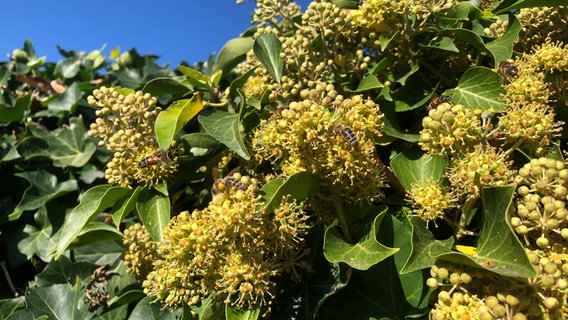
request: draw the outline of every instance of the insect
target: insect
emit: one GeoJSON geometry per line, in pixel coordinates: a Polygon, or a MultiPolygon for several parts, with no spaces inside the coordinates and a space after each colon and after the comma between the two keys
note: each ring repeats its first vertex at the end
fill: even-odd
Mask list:
{"type": "Polygon", "coordinates": [[[499,67],[499,73],[503,76],[507,78],[513,77],[517,76],[518,72],[518,67],[516,63],[510,60],[508,60],[500,62],[499,67]]]}
{"type": "Polygon", "coordinates": [[[359,145],[359,141],[357,137],[351,128],[342,124],[334,124],[334,125],[330,127],[331,132],[336,135],[340,137],[352,146],[355,147],[359,145]]]}
{"type": "Polygon", "coordinates": [[[228,177],[217,179],[213,184],[212,189],[211,191],[213,195],[216,195],[230,190],[234,188],[237,189],[242,190],[246,190],[247,186],[242,182],[236,178],[232,176],[228,176],[228,177]]]}
{"type": "Polygon", "coordinates": [[[138,168],[144,168],[155,165],[160,164],[166,164],[174,159],[174,153],[172,150],[168,149],[169,150],[159,150],[153,154],[141,160],[138,164],[138,168]]]}
{"type": "Polygon", "coordinates": [[[437,97],[432,98],[430,102],[427,107],[428,110],[435,109],[438,105],[448,102],[454,99],[450,96],[446,95],[442,95],[437,97]]]}

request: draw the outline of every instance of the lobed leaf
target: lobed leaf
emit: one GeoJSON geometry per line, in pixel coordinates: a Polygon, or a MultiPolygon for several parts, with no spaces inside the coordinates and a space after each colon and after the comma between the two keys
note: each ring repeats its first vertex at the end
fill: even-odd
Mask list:
{"type": "Polygon", "coordinates": [[[452,97],[455,104],[461,104],[471,109],[480,109],[484,111],[491,109],[499,112],[503,106],[499,99],[500,95],[506,93],[501,85],[502,81],[499,75],[493,70],[483,67],[473,67],[466,71],[459,80],[457,87],[446,92],[446,94],[452,97]]]}
{"type": "Polygon", "coordinates": [[[324,236],[324,253],[327,260],[333,263],[343,262],[356,269],[361,270],[366,270],[396,253],[400,249],[387,247],[378,242],[376,237],[382,221],[386,213],[386,207],[377,215],[374,220],[367,223],[364,227],[363,235],[356,244],[352,244],[346,241],[335,226],[328,227],[324,236]]]}
{"type": "Polygon", "coordinates": [[[45,316],[49,319],[84,320],[93,318],[94,314],[88,311],[88,304],[84,301],[85,295],[79,283],[74,285],[64,284],[58,284],[47,287],[31,288],[27,290],[25,295],[28,308],[35,318],[45,316]]]}
{"type": "Polygon", "coordinates": [[[16,122],[22,121],[26,112],[31,106],[33,98],[33,93],[28,94],[18,98],[15,103],[14,107],[8,106],[9,105],[0,104],[0,123],[5,123],[16,122]]]}
{"type": "Polygon", "coordinates": [[[84,93],[80,88],[77,82],[73,82],[73,84],[68,87],[62,94],[53,100],[49,102],[47,106],[48,110],[54,113],[65,111],[66,112],[71,112],[77,104],[82,98],[84,93]]]}
{"type": "Polygon", "coordinates": [[[416,148],[412,148],[396,155],[391,161],[391,168],[405,189],[409,190],[413,184],[431,178],[435,180],[439,180],[443,178],[448,162],[447,157],[437,157],[431,156],[416,148]]]}

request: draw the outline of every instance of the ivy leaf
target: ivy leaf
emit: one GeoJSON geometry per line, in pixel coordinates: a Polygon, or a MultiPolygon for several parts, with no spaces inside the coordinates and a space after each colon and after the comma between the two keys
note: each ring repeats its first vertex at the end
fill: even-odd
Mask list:
{"type": "Polygon", "coordinates": [[[142,92],[149,93],[153,96],[171,95],[175,97],[180,97],[191,92],[191,89],[187,86],[172,78],[161,77],[150,80],[146,83],[142,89],[142,92]]]}
{"type": "Polygon", "coordinates": [[[181,136],[180,140],[183,141],[193,148],[196,147],[206,149],[214,148],[220,144],[217,140],[208,134],[207,133],[196,132],[181,136]]]}
{"type": "Polygon", "coordinates": [[[389,257],[396,253],[400,249],[387,247],[378,242],[376,236],[386,212],[386,208],[383,208],[381,212],[377,215],[373,221],[368,223],[364,226],[365,230],[359,242],[355,244],[351,244],[346,241],[335,226],[328,227],[324,236],[324,253],[327,260],[333,263],[343,262],[356,269],[361,270],[365,270],[389,257]]]}
{"type": "Polygon", "coordinates": [[[492,11],[496,14],[500,14],[520,9],[524,8],[544,6],[554,7],[555,6],[566,6],[566,0],[545,0],[547,1],[539,0],[504,0],[492,11]]]}
{"type": "Polygon", "coordinates": [[[518,37],[518,35],[521,29],[521,25],[519,21],[515,15],[511,14],[509,16],[509,26],[505,33],[502,37],[491,42],[487,44],[487,48],[493,53],[495,59],[494,60],[495,68],[497,68],[500,62],[508,59],[512,56],[513,50],[513,46],[518,37]]]}
{"type": "Polygon", "coordinates": [[[72,243],[69,248],[75,248],[83,246],[91,245],[95,243],[100,242],[112,240],[120,240],[123,238],[123,234],[115,227],[106,224],[102,222],[94,222],[92,221],[86,224],[78,235],[77,240],[72,243]]]}
{"type": "Polygon", "coordinates": [[[244,59],[246,55],[252,48],[253,44],[253,40],[250,38],[236,38],[228,41],[223,47],[220,51],[215,62],[213,66],[213,72],[221,70],[223,75],[228,75],[233,68],[244,59]]]}
{"type": "Polygon", "coordinates": [[[212,88],[211,80],[209,76],[205,75],[199,71],[189,67],[183,65],[179,65],[178,68],[180,72],[184,74],[187,78],[184,80],[194,86],[206,88],[211,90],[212,88]]]}
{"type": "Polygon", "coordinates": [[[91,140],[87,139],[87,132],[80,116],[69,119],[69,125],[65,125],[61,128],[57,129],[52,132],[38,124],[32,122],[27,125],[34,137],[29,137],[23,140],[18,146],[18,152],[27,160],[37,157],[48,157],[53,160],[53,165],[57,167],[83,167],[90,159],[96,149],[96,144],[91,140]],[[38,142],[38,138],[42,140],[38,142]]]}
{"type": "Polygon", "coordinates": [[[373,89],[379,89],[383,87],[385,87],[384,86],[375,75],[369,75],[362,79],[355,90],[350,90],[348,91],[355,92],[361,92],[373,89]]]}
{"type": "Polygon", "coordinates": [[[77,82],[73,82],[73,84],[68,87],[62,94],[50,102],[47,106],[48,110],[54,113],[60,112],[64,111],[69,112],[73,111],[73,109],[82,98],[84,93],[80,88],[77,82]]]}
{"type": "Polygon", "coordinates": [[[301,171],[294,174],[285,179],[281,178],[272,180],[260,189],[260,193],[264,201],[265,214],[269,214],[273,212],[276,207],[278,207],[285,196],[290,195],[292,199],[302,200],[309,196],[317,194],[319,191],[319,181],[317,177],[310,173],[305,171],[301,171]]]}
{"type": "Polygon", "coordinates": [[[84,300],[85,297],[79,283],[72,285],[66,284],[58,284],[47,287],[29,288],[26,292],[25,296],[29,311],[36,317],[46,316],[50,319],[57,319],[80,320],[91,319],[95,314],[88,311],[88,305],[84,300]]]}
{"type": "Polygon", "coordinates": [[[428,178],[433,178],[435,181],[443,178],[448,162],[446,157],[434,157],[427,154],[418,149],[414,148],[412,149],[408,149],[403,152],[396,155],[391,161],[391,168],[405,189],[409,190],[412,184],[423,181],[428,178]]]}
{"type": "MultiPolygon", "coordinates": [[[[25,308],[26,306],[25,301],[25,297],[21,296],[20,297],[11,299],[4,299],[0,300],[0,316],[3,316],[2,320],[7,319],[10,315],[10,319],[19,319],[15,316],[11,316],[16,312],[25,308]]],[[[21,319],[28,319],[32,316],[29,312],[29,316],[20,318],[21,319]]]]}
{"type": "Polygon", "coordinates": [[[81,198],[79,205],[75,207],[69,215],[62,228],[60,240],[56,249],[53,251],[55,259],[58,259],[72,242],[76,239],[86,224],[92,220],[97,215],[105,209],[110,207],[119,199],[125,196],[132,191],[128,188],[108,185],[98,185],[86,191],[81,198]]]}
{"type": "Polygon", "coordinates": [[[451,252],[454,241],[452,237],[445,240],[437,240],[432,233],[427,228],[426,230],[425,222],[416,216],[409,217],[409,221],[412,227],[412,233],[411,237],[412,241],[412,252],[399,273],[404,274],[431,267],[441,255],[451,252]]]}
{"type": "Polygon", "coordinates": [[[261,309],[260,307],[250,310],[242,310],[235,307],[233,307],[228,304],[225,305],[225,310],[226,320],[256,320],[258,319],[260,315],[261,309]]]}
{"type": "Polygon", "coordinates": [[[57,177],[45,171],[25,171],[14,175],[23,178],[29,182],[30,186],[25,191],[20,202],[8,218],[11,221],[18,219],[24,211],[33,210],[40,208],[48,202],[61,196],[74,191],[78,189],[77,180],[71,179],[58,183],[57,177]]]}
{"type": "Polygon", "coordinates": [[[53,226],[49,219],[49,215],[45,206],[42,206],[34,215],[34,219],[37,225],[26,225],[23,231],[27,236],[18,242],[18,249],[30,260],[35,254],[41,259],[48,262],[50,259],[49,254],[57,245],[60,234],[53,234],[53,226]]]}
{"type": "Polygon", "coordinates": [[[460,79],[456,88],[447,91],[446,94],[452,97],[455,104],[461,104],[471,109],[476,109],[487,110],[492,109],[499,112],[503,107],[499,99],[500,95],[506,93],[501,84],[502,80],[498,74],[492,70],[484,67],[473,67],[465,72],[460,79]]]}
{"type": "Polygon", "coordinates": [[[75,58],[71,58],[64,60],[60,60],[56,65],[55,70],[56,74],[57,74],[65,78],[72,78],[76,76],[79,71],[79,68],[81,64],[79,59],[75,58]]]}
{"type": "Polygon", "coordinates": [[[265,34],[267,35],[262,35],[256,38],[253,45],[253,51],[255,55],[275,81],[279,83],[281,79],[282,75],[283,65],[283,61],[280,57],[281,50],[282,44],[276,35],[272,34],[265,34]]]}
{"type": "Polygon", "coordinates": [[[154,241],[158,242],[162,240],[162,230],[166,227],[170,220],[170,201],[168,197],[158,192],[153,192],[149,189],[143,189],[140,193],[136,206],[140,219],[154,241]]]}
{"type": "Polygon", "coordinates": [[[210,135],[246,160],[250,160],[250,156],[243,141],[244,138],[240,128],[241,127],[238,114],[218,110],[209,114],[199,116],[198,119],[204,130],[210,135]]]}
{"type": "Polygon", "coordinates": [[[430,40],[427,44],[418,44],[422,47],[438,49],[451,52],[459,53],[459,50],[455,45],[451,39],[452,38],[446,37],[434,37],[434,38],[430,40]]]}
{"type": "Polygon", "coordinates": [[[340,8],[349,9],[357,9],[359,6],[359,2],[355,0],[332,0],[331,2],[335,5],[340,8]]]}
{"type": "Polygon", "coordinates": [[[118,200],[113,206],[112,219],[116,227],[118,227],[124,218],[126,214],[130,213],[135,209],[139,194],[144,187],[138,186],[128,198],[126,199],[123,198],[118,200]]]}
{"type": "Polygon", "coordinates": [[[30,108],[33,98],[33,93],[28,94],[18,98],[14,106],[12,107],[4,104],[0,104],[0,123],[8,123],[12,122],[21,121],[24,119],[24,115],[26,111],[30,108]]]}
{"type": "Polygon", "coordinates": [[[35,283],[40,287],[47,287],[53,284],[69,284],[74,285],[78,279],[89,279],[93,272],[98,266],[84,261],[72,262],[67,256],[63,256],[58,260],[54,260],[50,261],[42,272],[35,277],[35,283]]]}
{"type": "Polygon", "coordinates": [[[158,319],[163,320],[172,320],[181,319],[181,317],[184,309],[180,308],[166,312],[165,313],[160,303],[153,303],[153,298],[149,297],[145,297],[137,303],[133,310],[128,319],[133,320],[143,319],[148,320],[158,319]]]}
{"type": "Polygon", "coordinates": [[[155,124],[155,130],[157,139],[161,149],[165,150],[169,148],[173,139],[191,119],[203,109],[203,105],[200,94],[196,94],[190,99],[183,99],[177,101],[166,109],[158,114],[155,124]]]}

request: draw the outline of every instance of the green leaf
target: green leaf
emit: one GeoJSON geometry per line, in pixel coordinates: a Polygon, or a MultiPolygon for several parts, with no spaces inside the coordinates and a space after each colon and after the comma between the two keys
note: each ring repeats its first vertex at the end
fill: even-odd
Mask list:
{"type": "Polygon", "coordinates": [[[169,148],[173,139],[191,119],[203,109],[203,103],[199,94],[195,94],[191,99],[185,99],[177,101],[166,109],[158,114],[155,124],[155,130],[157,139],[160,146],[164,150],[169,148]]]}
{"type": "Polygon", "coordinates": [[[137,285],[132,285],[125,288],[115,295],[108,300],[108,305],[110,309],[114,308],[115,306],[126,305],[130,304],[132,302],[137,301],[142,299],[146,296],[141,288],[137,285]]]}
{"type": "Polygon", "coordinates": [[[371,223],[371,221],[364,226],[363,235],[357,244],[349,244],[343,237],[339,231],[335,226],[328,227],[324,236],[324,253],[327,260],[333,263],[343,262],[356,269],[361,270],[366,270],[396,253],[400,249],[386,247],[377,241],[376,237],[382,221],[386,213],[386,207],[380,212],[371,223]]]}
{"type": "Polygon", "coordinates": [[[143,189],[140,193],[136,206],[139,216],[141,221],[148,231],[153,240],[157,242],[162,241],[162,230],[166,227],[170,220],[170,202],[169,197],[163,195],[163,194],[147,189],[143,189]]]}
{"type": "Polygon", "coordinates": [[[226,320],[256,320],[259,318],[261,310],[260,307],[255,308],[257,309],[247,310],[241,310],[237,308],[233,307],[228,304],[224,305],[226,306],[225,310],[226,320]]]}
{"type": "Polygon", "coordinates": [[[84,93],[79,87],[78,82],[73,82],[73,84],[66,89],[65,92],[55,99],[51,101],[48,105],[48,110],[55,113],[63,111],[71,112],[76,105],[81,99],[84,93]]]}
{"type": "Polygon", "coordinates": [[[483,67],[473,67],[465,72],[460,79],[456,88],[447,91],[446,94],[452,97],[455,104],[461,104],[471,109],[480,109],[484,111],[491,109],[499,111],[503,108],[502,104],[499,100],[500,95],[506,93],[501,84],[502,80],[496,72],[490,69],[483,67]]]}
{"type": "Polygon", "coordinates": [[[253,45],[253,40],[250,38],[236,38],[228,41],[223,47],[219,53],[215,62],[213,66],[213,71],[216,72],[220,70],[223,72],[223,75],[229,75],[231,70],[239,63],[244,59],[247,53],[252,49],[253,45]]]}
{"type": "Polygon", "coordinates": [[[92,220],[97,215],[105,209],[110,207],[119,199],[130,193],[130,188],[107,185],[98,185],[86,191],[81,198],[78,206],[74,208],[62,228],[62,235],[57,247],[54,251],[55,259],[58,259],[72,242],[76,239],[86,224],[92,220]]]}
{"type": "Polygon", "coordinates": [[[57,177],[45,171],[27,171],[15,174],[15,175],[28,181],[30,185],[25,191],[20,201],[20,202],[8,218],[11,221],[18,219],[23,212],[40,208],[48,202],[61,196],[74,191],[78,189],[77,180],[71,179],[58,183],[57,177]]]}
{"type": "Polygon", "coordinates": [[[153,96],[161,96],[170,94],[175,97],[179,97],[191,92],[191,89],[187,86],[174,79],[170,78],[161,77],[150,80],[146,83],[142,89],[142,92],[149,93],[153,96]]]}
{"type": "Polygon", "coordinates": [[[273,212],[276,207],[278,207],[285,196],[290,195],[292,199],[302,200],[309,196],[317,194],[320,188],[318,177],[306,171],[302,171],[294,174],[285,179],[281,178],[272,180],[262,187],[260,193],[264,201],[265,214],[269,214],[273,212]]]}
{"type": "Polygon", "coordinates": [[[420,44],[421,47],[431,48],[443,50],[451,52],[459,53],[460,52],[453,42],[449,37],[443,37],[437,36],[439,37],[435,37],[426,44],[420,44]]]}
{"type": "Polygon", "coordinates": [[[428,178],[433,178],[433,180],[439,180],[443,178],[448,162],[446,157],[434,157],[427,154],[418,149],[414,148],[412,149],[408,149],[403,152],[396,155],[391,161],[391,168],[405,189],[409,190],[412,184],[423,181],[428,178]]]}
{"type": "Polygon", "coordinates": [[[106,224],[101,222],[93,222],[93,221],[86,224],[79,234],[77,240],[71,244],[69,248],[75,248],[83,246],[91,245],[95,243],[100,242],[112,240],[120,240],[123,238],[123,234],[115,227],[106,224]]]}
{"type": "Polygon", "coordinates": [[[0,300],[0,319],[4,320],[6,319],[15,312],[19,310],[24,309],[26,305],[25,303],[25,299],[23,296],[19,296],[21,297],[10,299],[4,299],[0,300]]]}
{"type": "Polygon", "coordinates": [[[492,11],[497,14],[500,14],[516,10],[523,8],[537,7],[548,6],[546,7],[562,6],[566,6],[566,0],[504,0],[492,11]]]}
{"type": "Polygon", "coordinates": [[[135,209],[139,194],[144,187],[142,186],[138,186],[127,199],[119,199],[113,206],[112,216],[113,222],[117,228],[118,227],[126,215],[131,212],[135,209]]]}
{"type": "Polygon", "coordinates": [[[74,58],[70,58],[65,60],[61,60],[56,64],[55,71],[57,74],[65,78],[72,78],[76,76],[79,71],[79,68],[81,64],[79,59],[74,58]]]}
{"type": "Polygon", "coordinates": [[[191,147],[196,147],[200,148],[207,149],[213,148],[219,145],[221,143],[207,133],[195,132],[197,133],[192,133],[184,135],[179,139],[185,142],[191,147]]]}
{"type": "Polygon", "coordinates": [[[42,206],[34,215],[34,219],[37,225],[26,225],[23,231],[27,236],[17,243],[18,248],[20,252],[26,255],[26,258],[30,259],[35,255],[46,262],[50,260],[49,254],[57,245],[60,234],[53,234],[53,227],[52,223],[49,219],[48,213],[46,207],[42,206]]]}
{"type": "Polygon", "coordinates": [[[359,1],[353,0],[332,0],[331,2],[335,5],[340,8],[349,9],[357,9],[359,6],[359,1]]]}
{"type": "Polygon", "coordinates": [[[30,108],[33,98],[33,93],[28,94],[23,96],[17,99],[14,108],[7,105],[0,104],[0,123],[8,123],[16,121],[22,121],[24,117],[25,112],[30,108]]]}
{"type": "Polygon", "coordinates": [[[131,320],[140,320],[138,319],[151,320],[155,319],[158,320],[176,320],[180,318],[182,314],[183,309],[179,308],[174,310],[169,310],[165,313],[160,303],[152,303],[154,299],[150,297],[146,297],[139,302],[138,302],[132,311],[128,319],[131,320]]]}
{"type": "Polygon", "coordinates": [[[489,50],[493,53],[494,59],[494,67],[497,68],[500,62],[508,59],[512,56],[513,52],[513,46],[517,39],[522,26],[516,16],[510,13],[509,18],[509,26],[505,33],[502,37],[491,42],[486,45],[489,50]]]}
{"type": "Polygon", "coordinates": [[[253,45],[253,51],[255,55],[276,82],[280,83],[282,75],[283,65],[283,61],[280,56],[282,45],[280,41],[276,35],[272,34],[265,34],[267,35],[262,35],[256,38],[253,45]]]}
{"type": "Polygon", "coordinates": [[[83,167],[90,159],[96,149],[96,144],[91,140],[87,139],[87,132],[80,116],[69,119],[69,124],[55,130],[51,131],[33,122],[28,123],[28,127],[34,136],[43,140],[43,143],[38,143],[37,139],[26,139],[18,145],[18,152],[27,160],[37,157],[50,157],[53,161],[53,165],[57,167],[83,167]]]}
{"type": "Polygon", "coordinates": [[[92,318],[95,314],[89,312],[88,307],[84,300],[85,296],[79,284],[72,286],[68,284],[58,284],[48,287],[32,288],[28,288],[25,295],[28,308],[35,317],[46,316],[50,319],[83,320],[92,318]]]}
{"type": "Polygon", "coordinates": [[[67,256],[63,256],[58,260],[54,260],[50,261],[40,274],[35,277],[35,283],[40,287],[47,287],[54,284],[69,284],[73,285],[77,283],[77,280],[85,279],[89,279],[93,272],[98,266],[94,264],[82,261],[72,262],[67,256]]]}
{"type": "Polygon", "coordinates": [[[361,92],[373,89],[378,89],[384,87],[384,86],[375,75],[369,75],[362,79],[356,89],[351,91],[352,92],[361,92]]]}
{"type": "Polygon", "coordinates": [[[409,217],[409,221],[412,227],[412,252],[403,266],[400,271],[401,274],[404,274],[431,267],[441,255],[451,252],[454,241],[455,240],[451,237],[445,240],[437,240],[432,233],[426,227],[426,223],[416,216],[409,217]]]}
{"type": "Polygon", "coordinates": [[[250,160],[250,156],[243,141],[244,141],[243,133],[241,132],[240,127],[241,127],[238,114],[218,110],[209,114],[203,114],[198,117],[198,120],[206,132],[214,138],[225,145],[230,149],[236,152],[240,156],[246,160],[250,160]]]}
{"type": "Polygon", "coordinates": [[[191,85],[205,88],[210,89],[212,89],[211,80],[209,76],[205,75],[199,71],[189,67],[183,65],[179,65],[178,67],[179,71],[183,73],[186,77],[186,81],[190,83],[191,85]]]}

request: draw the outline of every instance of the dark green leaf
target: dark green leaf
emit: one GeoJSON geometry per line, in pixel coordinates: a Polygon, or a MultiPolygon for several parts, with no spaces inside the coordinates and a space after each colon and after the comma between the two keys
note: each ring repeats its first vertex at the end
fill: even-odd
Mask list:
{"type": "Polygon", "coordinates": [[[0,138],[0,163],[9,161],[21,158],[20,154],[18,153],[15,145],[16,141],[16,137],[9,135],[2,135],[0,138]]]}
{"type": "Polygon", "coordinates": [[[198,117],[198,120],[201,124],[206,132],[214,138],[225,145],[230,149],[236,152],[240,156],[246,160],[250,160],[250,156],[243,141],[244,138],[240,128],[241,127],[238,114],[226,112],[227,111],[216,111],[209,114],[203,114],[198,117]]]}
{"type": "Polygon", "coordinates": [[[223,70],[223,75],[228,75],[233,68],[244,59],[246,55],[252,48],[253,44],[253,40],[250,38],[236,38],[228,41],[223,47],[219,53],[215,62],[213,66],[213,71],[215,72],[219,70],[223,70]]]}
{"type": "Polygon", "coordinates": [[[77,280],[85,279],[89,279],[93,272],[98,266],[91,263],[81,261],[77,262],[72,262],[67,256],[63,256],[59,259],[50,261],[42,272],[35,277],[36,284],[40,287],[48,287],[54,284],[68,284],[75,285],[77,280]]]}
{"type": "Polygon", "coordinates": [[[17,121],[22,121],[24,117],[25,112],[30,108],[33,97],[32,93],[22,96],[17,99],[14,108],[6,105],[0,104],[0,123],[7,123],[17,121]]]}
{"type": "Polygon", "coordinates": [[[373,89],[378,89],[383,87],[384,86],[375,75],[369,75],[362,79],[356,89],[351,92],[361,92],[373,89]]]}
{"type": "Polygon", "coordinates": [[[428,48],[431,48],[443,50],[451,52],[459,53],[459,50],[455,45],[452,40],[448,37],[435,37],[426,44],[420,44],[420,46],[428,48]]]}
{"type": "Polygon", "coordinates": [[[162,240],[162,230],[168,225],[170,218],[170,202],[169,197],[163,195],[163,194],[147,189],[143,189],[140,193],[136,206],[140,219],[154,241],[158,242],[162,240]]]}
{"type": "MultiPolygon", "coordinates": [[[[230,87],[229,95],[230,99],[235,100],[239,95],[237,91],[237,89],[242,89],[242,88],[246,83],[250,76],[252,76],[257,68],[258,67],[254,67],[249,70],[245,73],[231,82],[230,87]]],[[[241,105],[245,101],[240,101],[241,105]]]]}
{"type": "Polygon", "coordinates": [[[260,61],[268,72],[276,82],[280,83],[282,75],[283,65],[283,61],[280,56],[282,45],[280,41],[276,35],[272,34],[265,34],[267,35],[262,35],[256,38],[253,45],[253,51],[258,60],[260,61]]]}
{"type": "Polygon", "coordinates": [[[19,296],[21,297],[10,299],[6,299],[0,300],[0,319],[3,320],[7,319],[12,314],[17,311],[25,308],[25,299],[23,296],[19,296]]]}
{"type": "Polygon", "coordinates": [[[81,198],[78,206],[74,208],[62,228],[62,235],[57,247],[54,251],[55,259],[58,259],[72,242],[76,239],[86,224],[91,221],[94,217],[105,209],[111,207],[116,201],[129,193],[131,189],[124,187],[120,187],[108,185],[99,185],[86,191],[81,198]]]}
{"type": "Polygon", "coordinates": [[[192,133],[184,135],[179,139],[185,142],[191,147],[196,147],[206,149],[214,148],[221,143],[208,134],[204,133],[196,132],[197,133],[192,133]]]}
{"type": "Polygon", "coordinates": [[[355,0],[332,0],[331,2],[337,6],[341,8],[350,9],[357,9],[359,6],[359,1],[355,0]]]}
{"type": "Polygon", "coordinates": [[[521,29],[521,25],[519,21],[514,14],[509,14],[509,26],[506,32],[502,37],[487,44],[487,48],[493,53],[494,57],[494,67],[497,68],[500,62],[508,59],[512,56],[514,43],[517,41],[518,35],[521,29]]]}
{"type": "Polygon", "coordinates": [[[18,248],[21,253],[25,254],[28,259],[30,259],[35,255],[45,261],[50,261],[49,253],[56,247],[60,235],[59,233],[53,234],[53,226],[49,218],[47,210],[45,206],[43,206],[34,214],[34,219],[37,225],[26,225],[23,231],[27,236],[22,239],[18,242],[18,248]]]}
{"type": "Polygon", "coordinates": [[[290,176],[286,179],[279,178],[271,181],[262,187],[260,193],[264,201],[265,210],[265,214],[269,214],[273,212],[276,207],[278,207],[285,196],[290,195],[292,199],[295,199],[300,201],[309,196],[317,194],[319,191],[319,181],[317,177],[310,173],[305,171],[301,171],[290,176]]]}
{"type": "Polygon", "coordinates": [[[502,80],[498,74],[492,70],[484,67],[473,67],[465,72],[460,79],[456,88],[447,91],[446,94],[452,97],[455,104],[461,104],[471,109],[480,109],[484,111],[491,109],[498,111],[502,109],[502,104],[499,100],[500,95],[506,93],[501,84],[502,80]]]}
{"type": "Polygon", "coordinates": [[[83,246],[91,245],[95,243],[100,242],[112,240],[122,240],[123,235],[116,227],[100,222],[93,222],[93,221],[86,224],[79,234],[77,240],[70,245],[69,248],[75,248],[83,246]]]}
{"type": "Polygon", "coordinates": [[[126,305],[132,302],[142,299],[146,296],[141,288],[137,285],[133,285],[126,288],[120,292],[115,296],[111,297],[108,301],[109,308],[113,308],[115,304],[116,305],[126,305]]]}
{"type": "Polygon", "coordinates": [[[89,312],[88,307],[84,300],[85,295],[79,284],[72,286],[68,284],[57,284],[49,287],[33,288],[29,288],[26,292],[26,301],[28,308],[35,317],[39,317],[45,315],[50,319],[82,320],[91,319],[94,314],[89,312]]]}
{"type": "Polygon", "coordinates": [[[127,199],[121,199],[114,204],[112,214],[113,222],[117,228],[127,214],[133,211],[136,206],[138,199],[139,194],[144,187],[138,186],[127,199]]]}
{"type": "Polygon", "coordinates": [[[225,312],[226,320],[257,320],[259,317],[261,311],[260,308],[258,308],[250,310],[242,310],[232,307],[228,304],[226,304],[225,312]]]}
{"type": "Polygon", "coordinates": [[[33,122],[29,123],[28,127],[34,136],[43,140],[45,143],[38,143],[35,139],[18,145],[18,152],[27,159],[46,156],[52,159],[54,166],[61,167],[65,167],[69,166],[76,167],[82,167],[87,163],[96,150],[96,144],[91,140],[87,139],[87,133],[81,117],[75,117],[69,119],[69,124],[53,131],[50,131],[43,127],[33,122]]]}
{"type": "Polygon", "coordinates": [[[177,320],[182,314],[183,309],[179,308],[174,310],[169,310],[168,312],[164,312],[160,303],[152,303],[154,299],[150,297],[146,297],[137,303],[133,310],[128,319],[133,320],[138,320],[142,319],[147,320],[154,320],[152,319],[161,320],[177,320]]]}
{"type": "Polygon", "coordinates": [[[114,265],[119,259],[123,258],[124,253],[125,249],[122,245],[122,241],[107,241],[93,244],[89,246],[85,246],[77,248],[73,250],[74,256],[77,261],[82,261],[91,263],[99,266],[105,264],[114,265]]]}
{"type": "Polygon", "coordinates": [[[158,114],[155,124],[155,130],[157,139],[160,146],[164,150],[169,148],[173,139],[191,119],[203,109],[203,104],[201,100],[201,96],[199,94],[195,94],[191,99],[185,99],[177,101],[166,109],[158,114]]]}
{"type": "Polygon", "coordinates": [[[404,274],[431,267],[441,255],[451,252],[454,241],[452,237],[445,240],[437,240],[432,233],[432,232],[426,229],[426,223],[416,216],[408,217],[412,227],[412,252],[408,259],[400,271],[401,274],[404,274]]]}
{"type": "Polygon", "coordinates": [[[51,101],[48,105],[48,110],[54,113],[60,112],[62,111],[71,112],[76,105],[81,99],[84,93],[79,87],[78,82],[73,82],[73,84],[66,89],[65,92],[55,99],[51,101]]]}
{"type": "Polygon", "coordinates": [[[418,149],[414,148],[412,149],[408,149],[403,152],[396,155],[391,161],[391,168],[405,189],[409,190],[412,184],[420,181],[424,181],[428,178],[432,178],[434,180],[438,180],[442,179],[448,162],[445,157],[434,157],[426,154],[418,149]]]}
{"type": "Polygon", "coordinates": [[[357,244],[349,244],[343,237],[336,226],[331,226],[326,230],[324,238],[324,253],[328,261],[334,263],[343,262],[356,269],[361,270],[365,270],[389,257],[396,253],[400,249],[387,247],[378,242],[376,237],[382,221],[386,213],[386,208],[383,208],[383,211],[378,214],[373,221],[369,221],[364,227],[365,231],[357,244]]]}
{"type": "Polygon", "coordinates": [[[159,96],[166,95],[170,94],[176,97],[182,96],[191,92],[191,89],[187,86],[174,79],[170,78],[162,78],[153,79],[146,83],[142,89],[143,92],[149,93],[153,96],[159,96]]]}
{"type": "Polygon", "coordinates": [[[40,208],[48,202],[61,196],[74,191],[78,188],[76,180],[71,179],[58,183],[57,177],[45,171],[28,171],[14,174],[30,182],[30,186],[26,189],[19,204],[10,215],[8,219],[13,220],[18,219],[22,212],[29,210],[34,210],[40,208]]]}

